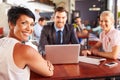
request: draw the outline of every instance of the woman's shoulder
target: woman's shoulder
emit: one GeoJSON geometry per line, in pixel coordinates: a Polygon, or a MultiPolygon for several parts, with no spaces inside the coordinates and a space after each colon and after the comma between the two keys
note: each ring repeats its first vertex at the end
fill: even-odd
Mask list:
{"type": "Polygon", "coordinates": [[[38,51],[31,46],[24,44],[18,43],[15,45],[15,49],[14,49],[16,53],[17,54],[22,56],[31,55],[36,52],[38,51]]]}
{"type": "Polygon", "coordinates": [[[118,34],[120,35],[120,30],[114,29],[111,31],[111,34],[115,35],[118,34]]]}

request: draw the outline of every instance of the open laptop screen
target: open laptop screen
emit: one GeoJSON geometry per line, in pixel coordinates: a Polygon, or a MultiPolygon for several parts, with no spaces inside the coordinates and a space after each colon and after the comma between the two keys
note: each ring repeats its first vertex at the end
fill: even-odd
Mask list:
{"type": "Polygon", "coordinates": [[[63,45],[46,45],[45,48],[46,55],[46,59],[49,60],[54,64],[67,64],[70,63],[68,64],[73,63],[77,63],[80,61],[78,59],[80,51],[80,44],[67,44],[63,45]]]}

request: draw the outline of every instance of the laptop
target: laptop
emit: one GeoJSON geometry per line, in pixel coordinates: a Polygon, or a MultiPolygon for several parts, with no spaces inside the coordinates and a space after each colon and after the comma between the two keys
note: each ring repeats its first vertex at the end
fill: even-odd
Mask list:
{"type": "Polygon", "coordinates": [[[78,61],[80,50],[80,44],[66,44],[62,45],[45,45],[45,47],[46,59],[52,62],[52,64],[66,64],[79,63],[79,59],[78,61]]]}

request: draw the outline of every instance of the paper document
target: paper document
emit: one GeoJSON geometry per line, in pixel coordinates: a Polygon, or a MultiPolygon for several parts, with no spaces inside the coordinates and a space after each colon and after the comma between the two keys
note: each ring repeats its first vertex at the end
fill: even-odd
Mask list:
{"type": "Polygon", "coordinates": [[[98,65],[100,64],[100,61],[107,60],[105,58],[101,58],[91,57],[83,56],[79,56],[79,61],[82,62],[93,64],[98,65]]]}

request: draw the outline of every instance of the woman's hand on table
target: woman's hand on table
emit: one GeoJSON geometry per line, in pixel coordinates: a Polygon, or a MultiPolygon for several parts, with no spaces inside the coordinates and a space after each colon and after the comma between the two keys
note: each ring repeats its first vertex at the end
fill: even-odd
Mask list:
{"type": "Polygon", "coordinates": [[[81,55],[84,56],[91,55],[91,51],[89,50],[83,50],[81,55]]]}

